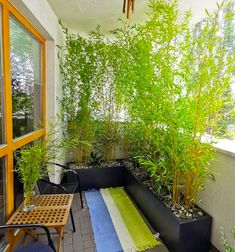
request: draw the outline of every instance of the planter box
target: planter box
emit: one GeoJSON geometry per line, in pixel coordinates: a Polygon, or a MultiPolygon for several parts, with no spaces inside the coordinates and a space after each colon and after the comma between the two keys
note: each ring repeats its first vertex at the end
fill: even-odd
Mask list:
{"type": "Polygon", "coordinates": [[[197,219],[187,220],[180,220],[159,200],[155,197],[153,193],[126,168],[122,165],[117,167],[105,168],[99,168],[79,169],[78,172],[80,176],[82,190],[97,189],[102,188],[124,186],[125,189],[130,196],[147,219],[154,229],[160,233],[160,237],[170,252],[206,252],[210,251],[210,241],[211,233],[212,217],[206,214],[204,216],[197,219]]]}
{"type": "Polygon", "coordinates": [[[160,237],[168,249],[172,252],[206,252],[210,251],[211,226],[212,226],[212,217],[207,214],[203,211],[206,215],[202,217],[196,219],[188,220],[179,220],[161,201],[156,198],[152,192],[127,169],[125,171],[125,189],[137,205],[141,211],[148,220],[154,229],[160,233],[160,237]]]}
{"type": "Polygon", "coordinates": [[[79,175],[80,179],[81,189],[83,191],[91,189],[95,189],[111,187],[117,187],[124,186],[124,180],[125,170],[126,170],[124,166],[116,166],[118,167],[100,168],[102,167],[83,169],[78,169],[77,171],[79,175]]]}

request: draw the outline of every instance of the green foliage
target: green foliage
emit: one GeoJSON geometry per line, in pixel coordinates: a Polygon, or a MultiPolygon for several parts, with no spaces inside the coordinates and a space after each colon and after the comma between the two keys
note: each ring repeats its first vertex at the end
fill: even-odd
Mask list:
{"type": "Polygon", "coordinates": [[[208,174],[207,170],[209,162],[213,156],[213,150],[210,144],[206,143],[203,138],[209,131],[216,136],[221,128],[219,122],[223,121],[225,106],[229,114],[229,103],[231,109],[231,97],[225,95],[231,83],[231,75],[234,70],[234,54],[230,54],[223,44],[223,38],[219,33],[219,17],[220,11],[223,6],[219,6],[218,11],[212,14],[208,14],[207,18],[192,31],[188,24],[191,13],[186,13],[184,22],[179,23],[177,19],[177,1],[172,4],[165,1],[151,1],[151,7],[150,18],[145,25],[138,27],[138,31],[132,40],[133,49],[128,47],[132,59],[130,68],[126,71],[133,73],[132,68],[136,69],[136,74],[130,75],[126,85],[134,89],[130,98],[128,92],[124,93],[127,97],[131,121],[136,122],[138,126],[142,125],[142,130],[138,135],[137,146],[145,146],[146,151],[141,148],[137,153],[140,158],[141,163],[148,168],[151,163],[151,174],[156,177],[156,180],[167,181],[171,194],[174,203],[179,203],[181,192],[185,197],[184,203],[186,207],[190,207],[197,201],[197,191],[204,189],[204,181],[208,174]],[[139,47],[142,39],[144,48],[139,47]],[[140,82],[139,76],[145,81],[140,82]],[[146,64],[148,70],[143,69],[146,64]]]}
{"type": "Polygon", "coordinates": [[[90,155],[89,161],[89,165],[94,166],[100,166],[102,162],[103,155],[101,154],[97,151],[92,151],[90,155]]]}
{"type": "Polygon", "coordinates": [[[37,181],[48,173],[47,172],[46,166],[43,165],[43,161],[45,160],[46,156],[46,145],[41,143],[36,143],[38,144],[28,145],[26,146],[16,153],[15,157],[17,162],[16,171],[20,176],[21,181],[24,185],[24,188],[26,192],[32,192],[34,189],[37,181]]]}
{"type": "Polygon", "coordinates": [[[170,193],[171,189],[171,183],[172,183],[171,179],[169,175],[169,172],[166,166],[164,166],[164,164],[160,162],[156,162],[149,160],[141,159],[143,158],[139,157],[138,160],[141,166],[143,166],[149,173],[152,179],[151,180],[151,187],[155,189],[158,196],[166,198],[170,198],[171,197],[170,193]]]}
{"type": "MultiPolygon", "coordinates": [[[[47,175],[48,175],[48,169],[46,163],[61,160],[63,156],[61,151],[65,148],[77,148],[78,145],[81,144],[77,139],[73,139],[68,137],[62,139],[58,137],[58,133],[54,124],[50,124],[47,134],[47,139],[42,141],[41,139],[38,141],[25,146],[15,152],[16,166],[15,170],[19,175],[21,181],[24,185],[25,192],[29,193],[33,191],[35,187],[37,181],[47,175]]],[[[81,143],[85,145],[87,143],[81,143]]]]}
{"type": "MultiPolygon", "coordinates": [[[[225,118],[230,117],[233,105],[229,89],[235,62],[234,53],[231,53],[231,41],[233,37],[231,26],[231,19],[232,11],[230,2],[226,1],[219,5],[217,11],[211,14],[207,10],[207,17],[192,29],[189,24],[191,16],[191,12],[186,12],[183,19],[179,22],[178,1],[150,0],[148,18],[144,24],[138,25],[131,25],[123,23],[121,28],[112,31],[114,37],[112,41],[107,40],[101,35],[99,27],[86,40],[79,35],[71,35],[65,27],[66,46],[61,49],[59,57],[63,79],[62,117],[67,120],[68,134],[87,142],[104,155],[104,160],[115,159],[116,148],[118,144],[123,143],[125,152],[124,156],[138,159],[142,166],[149,171],[156,188],[166,188],[175,204],[182,203],[180,195],[184,195],[184,204],[187,208],[192,207],[197,200],[197,193],[204,188],[204,182],[208,175],[208,165],[214,154],[212,146],[204,139],[208,132],[217,135],[226,130],[227,124],[225,118]],[[224,16],[224,28],[221,32],[220,17],[223,8],[227,9],[224,16]],[[124,118],[120,119],[121,111],[124,118]]],[[[89,156],[90,149],[84,151],[80,146],[84,156],[89,156]]]]}
{"type": "Polygon", "coordinates": [[[111,47],[105,42],[103,37],[100,32],[99,27],[95,31],[91,33],[87,40],[78,35],[77,36],[69,34],[68,30],[62,26],[66,37],[66,47],[60,47],[59,57],[61,69],[63,76],[63,97],[61,101],[62,111],[62,118],[67,122],[67,133],[70,138],[77,138],[81,142],[85,141],[88,145],[80,145],[78,148],[78,161],[83,162],[87,162],[91,151],[90,144],[94,144],[107,160],[115,158],[115,149],[117,134],[114,121],[117,110],[117,106],[115,100],[115,89],[113,85],[113,72],[110,66],[111,55],[111,47]],[[103,126],[101,129],[100,122],[103,126]]]}
{"type": "MultiPolygon", "coordinates": [[[[223,38],[223,45],[227,50],[227,51],[233,55],[235,50],[235,30],[234,26],[235,14],[235,7],[234,3],[230,2],[228,2],[224,8],[223,8],[221,25],[223,29],[221,29],[222,34],[223,38]]],[[[224,107],[223,110],[223,116],[221,120],[220,119],[218,125],[220,126],[219,133],[218,131],[220,138],[221,136],[223,137],[235,139],[235,137],[234,130],[231,130],[231,126],[233,126],[235,119],[235,99],[232,98],[231,93],[231,87],[228,87],[227,91],[226,91],[225,95],[227,98],[227,102],[224,107]]],[[[233,79],[235,75],[235,72],[233,72],[233,79]]]]}

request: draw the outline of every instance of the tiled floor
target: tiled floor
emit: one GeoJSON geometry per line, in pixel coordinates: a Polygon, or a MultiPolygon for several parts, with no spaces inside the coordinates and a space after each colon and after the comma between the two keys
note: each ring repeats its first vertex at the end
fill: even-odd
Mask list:
{"type": "MultiPolygon", "coordinates": [[[[94,252],[96,251],[94,238],[91,224],[89,212],[84,198],[84,209],[81,209],[80,201],[79,199],[79,195],[75,195],[75,196],[72,207],[76,229],[77,229],[75,233],[72,232],[72,227],[70,217],[69,218],[68,222],[65,228],[65,232],[64,237],[62,251],[65,252],[94,252]]],[[[168,251],[165,247],[164,245],[161,245],[147,251],[152,252],[166,252],[168,251]]],[[[54,240],[55,246],[57,242],[56,240],[57,236],[54,231],[52,229],[50,233],[54,233],[52,236],[54,240]]]]}

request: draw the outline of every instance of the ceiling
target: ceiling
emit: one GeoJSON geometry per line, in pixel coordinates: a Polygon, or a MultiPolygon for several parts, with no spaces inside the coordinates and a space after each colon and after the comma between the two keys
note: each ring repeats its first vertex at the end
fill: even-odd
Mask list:
{"type": "MultiPolygon", "coordinates": [[[[122,12],[122,8],[123,0],[47,0],[50,5],[54,11],[57,17],[62,20],[63,24],[69,28],[73,32],[78,32],[86,34],[95,29],[96,25],[101,25],[101,31],[106,34],[111,30],[119,26],[121,22],[117,20],[120,19],[127,20],[125,15],[122,12]]],[[[179,0],[179,8],[181,13],[188,9],[191,9],[193,16],[192,22],[196,22],[200,20],[205,14],[205,7],[212,11],[216,6],[216,0],[179,0]]],[[[145,12],[146,13],[149,0],[135,0],[135,11],[133,15],[132,13],[129,22],[134,23],[139,23],[143,22],[146,18],[145,12]]]]}

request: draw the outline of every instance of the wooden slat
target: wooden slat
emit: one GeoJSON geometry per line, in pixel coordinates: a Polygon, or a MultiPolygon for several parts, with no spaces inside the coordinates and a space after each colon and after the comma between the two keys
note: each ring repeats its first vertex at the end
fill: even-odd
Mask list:
{"type": "Polygon", "coordinates": [[[3,26],[2,24],[3,36],[3,64],[4,86],[4,93],[5,109],[4,113],[5,117],[5,129],[6,143],[8,147],[7,151],[8,150],[6,158],[6,193],[7,197],[6,208],[6,216],[8,217],[12,213],[14,206],[14,193],[13,187],[14,183],[13,178],[13,162],[12,143],[13,139],[12,128],[12,101],[11,88],[10,65],[10,42],[9,13],[5,3],[2,7],[3,12],[2,13],[2,20],[3,26]]]}
{"type": "Polygon", "coordinates": [[[11,217],[6,224],[29,224],[40,223],[45,225],[48,227],[58,227],[66,225],[70,210],[73,198],[73,194],[53,194],[51,195],[36,195],[34,200],[31,202],[36,205],[35,209],[27,213],[23,211],[23,202],[16,211],[11,217]]]}
{"type": "Polygon", "coordinates": [[[5,156],[9,153],[9,146],[7,145],[1,145],[0,150],[0,158],[4,157],[5,156]]]}
{"type": "Polygon", "coordinates": [[[46,124],[47,116],[46,105],[47,107],[46,100],[47,95],[46,92],[46,48],[45,44],[46,43],[42,44],[42,120],[44,129],[46,129],[46,124]]]}
{"type": "Polygon", "coordinates": [[[42,36],[40,34],[34,27],[24,16],[20,14],[17,10],[11,3],[7,1],[5,4],[7,7],[10,13],[17,19],[18,19],[21,24],[30,32],[42,43],[45,43],[45,38],[42,36]]]}
{"type": "Polygon", "coordinates": [[[45,129],[41,129],[41,130],[36,131],[28,134],[22,137],[15,139],[14,138],[13,145],[13,151],[14,151],[19,148],[45,135],[46,132],[45,129]]]}

